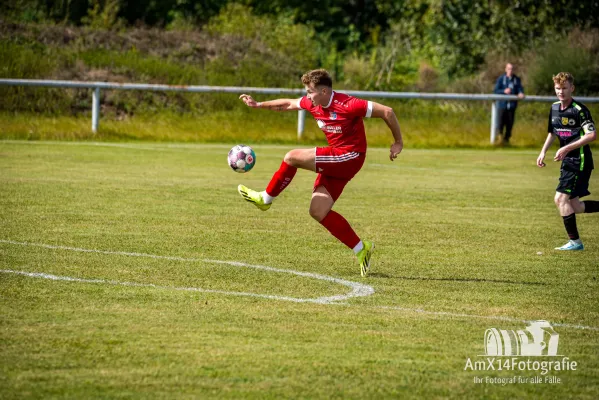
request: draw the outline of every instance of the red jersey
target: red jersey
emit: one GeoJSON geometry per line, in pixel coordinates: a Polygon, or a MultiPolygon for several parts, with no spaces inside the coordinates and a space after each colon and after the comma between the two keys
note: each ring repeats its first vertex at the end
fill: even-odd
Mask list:
{"type": "Polygon", "coordinates": [[[342,148],[345,150],[365,153],[367,146],[363,118],[367,118],[371,117],[373,105],[372,102],[353,97],[342,93],[337,93],[333,91],[330,102],[327,106],[314,106],[310,100],[305,96],[298,100],[298,106],[303,109],[309,111],[314,117],[318,125],[325,135],[329,145],[334,148],[342,148]]]}

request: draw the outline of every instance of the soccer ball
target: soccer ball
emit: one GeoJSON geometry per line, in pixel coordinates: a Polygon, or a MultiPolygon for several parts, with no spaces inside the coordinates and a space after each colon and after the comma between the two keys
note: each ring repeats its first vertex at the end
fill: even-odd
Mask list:
{"type": "Polygon", "coordinates": [[[256,161],[256,157],[255,153],[251,147],[242,144],[234,146],[229,152],[228,155],[228,162],[230,167],[236,172],[240,173],[244,173],[250,171],[254,166],[256,161]]]}

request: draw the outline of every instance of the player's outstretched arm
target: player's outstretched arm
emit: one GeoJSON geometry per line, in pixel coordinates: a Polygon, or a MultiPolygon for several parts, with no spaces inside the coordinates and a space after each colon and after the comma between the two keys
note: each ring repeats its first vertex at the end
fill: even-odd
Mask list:
{"type": "Polygon", "coordinates": [[[541,167],[545,167],[544,159],[548,150],[552,144],[555,138],[555,137],[552,133],[548,133],[548,135],[540,153],[537,159],[537,166],[543,168],[541,167]]]}
{"type": "Polygon", "coordinates": [[[298,101],[297,99],[279,99],[262,102],[257,102],[253,99],[251,95],[245,94],[241,94],[240,99],[248,106],[254,108],[262,108],[271,110],[276,111],[290,111],[299,110],[298,101]]]}
{"type": "Polygon", "coordinates": [[[403,148],[403,139],[401,133],[400,126],[397,118],[392,108],[375,102],[373,102],[373,108],[372,112],[371,117],[376,118],[382,118],[385,122],[391,131],[394,138],[394,143],[391,145],[389,158],[392,161],[400,154],[403,148]]]}

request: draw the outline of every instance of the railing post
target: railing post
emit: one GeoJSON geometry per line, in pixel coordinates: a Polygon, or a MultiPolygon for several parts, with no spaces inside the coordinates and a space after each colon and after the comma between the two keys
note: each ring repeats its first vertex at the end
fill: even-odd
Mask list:
{"type": "Polygon", "coordinates": [[[305,115],[305,111],[306,110],[302,109],[298,111],[298,122],[297,135],[298,141],[302,139],[303,131],[304,131],[305,115]]]}
{"type": "Polygon", "coordinates": [[[491,145],[495,144],[497,129],[497,102],[492,100],[491,119],[490,140],[491,145]]]}
{"type": "Polygon", "coordinates": [[[92,97],[92,133],[96,133],[98,129],[100,112],[100,89],[101,88],[97,87],[93,90],[92,97]]]}

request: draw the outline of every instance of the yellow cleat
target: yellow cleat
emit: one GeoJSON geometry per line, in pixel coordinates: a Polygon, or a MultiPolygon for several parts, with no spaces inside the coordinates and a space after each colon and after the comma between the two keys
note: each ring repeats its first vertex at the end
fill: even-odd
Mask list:
{"type": "Polygon", "coordinates": [[[364,240],[363,243],[363,249],[357,253],[357,257],[360,265],[361,271],[361,276],[365,278],[368,274],[370,269],[370,259],[374,251],[375,247],[374,243],[364,240]]]}
{"type": "Polygon", "coordinates": [[[248,188],[243,185],[238,185],[238,191],[243,198],[247,201],[253,204],[258,208],[263,211],[267,210],[271,207],[271,203],[266,204],[263,199],[260,193],[248,188]]]}

